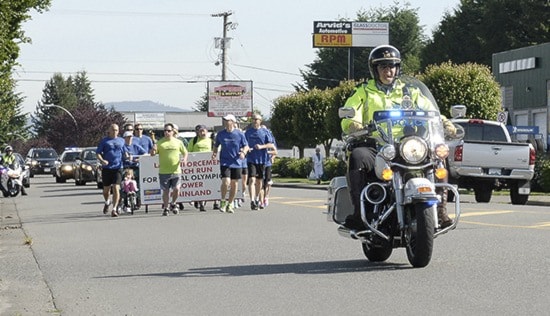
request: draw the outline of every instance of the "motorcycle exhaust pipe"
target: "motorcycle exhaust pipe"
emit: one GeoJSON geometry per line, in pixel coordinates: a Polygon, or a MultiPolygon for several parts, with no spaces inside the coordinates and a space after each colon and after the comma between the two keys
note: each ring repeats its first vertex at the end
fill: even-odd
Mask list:
{"type": "Polygon", "coordinates": [[[364,191],[365,193],[365,197],[368,202],[374,205],[376,205],[380,204],[385,200],[387,195],[386,190],[386,189],[382,184],[375,182],[368,184],[364,191]]]}

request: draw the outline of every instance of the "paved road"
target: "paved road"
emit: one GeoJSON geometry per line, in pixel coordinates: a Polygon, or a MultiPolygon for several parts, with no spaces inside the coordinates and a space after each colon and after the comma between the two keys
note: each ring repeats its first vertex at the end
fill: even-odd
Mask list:
{"type": "Polygon", "coordinates": [[[264,211],[239,210],[233,215],[210,211],[204,213],[188,210],[177,216],[161,217],[159,209],[152,208],[149,214],[139,213],[112,219],[101,214],[101,198],[95,186],[78,187],[72,182],[57,185],[51,177],[34,177],[29,196],[0,200],[0,315],[259,315],[328,315],[339,314],[362,315],[369,313],[438,315],[521,314],[547,315],[550,308],[550,242],[550,197],[534,197],[527,206],[511,206],[507,197],[495,196],[492,204],[475,204],[469,196],[464,197],[462,221],[456,230],[437,239],[432,261],[427,268],[414,269],[408,264],[404,250],[397,248],[387,262],[375,264],[366,261],[357,242],[337,236],[334,224],[327,222],[324,212],[325,192],[315,185],[307,189],[275,188],[269,209],[264,211]],[[33,242],[32,246],[24,245],[25,240],[33,242]]]}

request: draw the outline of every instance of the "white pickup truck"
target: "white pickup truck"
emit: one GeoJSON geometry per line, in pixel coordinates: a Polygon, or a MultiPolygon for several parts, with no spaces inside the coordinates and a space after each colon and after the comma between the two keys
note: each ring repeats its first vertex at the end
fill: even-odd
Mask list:
{"type": "Polygon", "coordinates": [[[464,138],[460,140],[452,140],[448,142],[450,150],[448,159],[449,183],[457,184],[459,188],[474,189],[476,202],[488,203],[492,195],[492,191],[506,188],[510,190],[511,204],[526,205],[530,192],[530,182],[534,175],[535,149],[530,143],[524,143],[512,142],[506,126],[500,122],[476,119],[453,119],[452,122],[464,127],[464,138]]]}

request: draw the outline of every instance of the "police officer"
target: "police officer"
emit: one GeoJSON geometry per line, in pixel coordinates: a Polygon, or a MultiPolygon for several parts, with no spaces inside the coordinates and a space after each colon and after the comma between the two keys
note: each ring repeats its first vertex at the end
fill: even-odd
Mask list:
{"type": "MultiPolygon", "coordinates": [[[[343,132],[347,134],[362,129],[364,125],[372,120],[375,111],[394,108],[395,104],[400,104],[404,95],[408,95],[417,106],[424,110],[438,110],[428,99],[424,97],[418,89],[406,87],[404,83],[399,80],[401,58],[400,53],[396,48],[390,45],[382,45],[373,49],[369,55],[368,64],[371,79],[366,83],[361,84],[356,87],[353,94],[346,100],[345,107],[352,107],[356,110],[355,117],[342,120],[341,125],[343,132]]],[[[354,207],[354,213],[346,218],[344,226],[350,229],[361,230],[365,228],[361,218],[360,207],[361,200],[360,196],[362,190],[369,182],[377,180],[374,170],[375,158],[377,153],[376,144],[363,144],[352,149],[348,163],[347,180],[352,203],[354,207]]],[[[438,194],[445,195],[438,207],[438,215],[442,227],[449,227],[454,222],[447,216],[446,207],[446,191],[441,190],[438,194]]],[[[371,219],[372,213],[367,212],[367,219],[371,219]]],[[[451,125],[445,124],[446,127],[455,128],[451,125]]]]}

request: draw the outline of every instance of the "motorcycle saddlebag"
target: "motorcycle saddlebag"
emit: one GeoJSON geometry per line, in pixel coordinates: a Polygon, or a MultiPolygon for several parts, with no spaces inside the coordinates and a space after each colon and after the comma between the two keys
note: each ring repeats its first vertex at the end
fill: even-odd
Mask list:
{"type": "Polygon", "coordinates": [[[343,224],[347,216],[353,214],[353,206],[350,199],[349,190],[347,186],[347,181],[345,176],[333,178],[330,183],[328,188],[327,205],[327,221],[333,221],[339,224],[343,224]]]}

